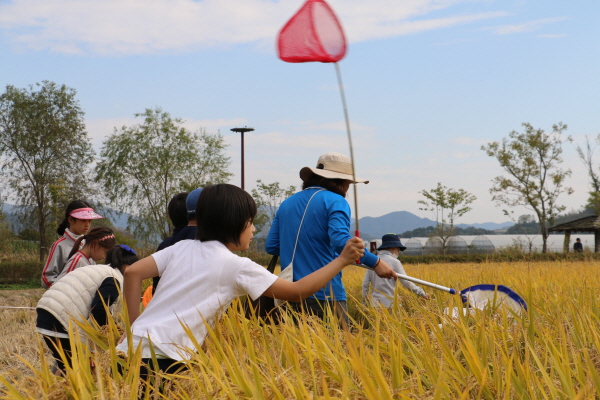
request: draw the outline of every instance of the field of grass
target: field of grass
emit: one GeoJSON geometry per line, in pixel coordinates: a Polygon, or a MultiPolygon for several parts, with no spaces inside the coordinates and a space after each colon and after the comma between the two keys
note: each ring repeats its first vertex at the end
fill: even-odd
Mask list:
{"type": "MultiPolygon", "coordinates": [[[[397,291],[396,303],[391,312],[367,308],[360,301],[360,288],[364,270],[354,267],[347,268],[344,277],[349,294],[349,308],[355,323],[351,333],[338,329],[335,321],[324,323],[309,318],[275,327],[244,319],[234,306],[228,311],[193,357],[190,371],[169,379],[163,398],[270,399],[431,399],[587,399],[600,397],[600,261],[584,262],[448,264],[406,265],[407,272],[416,277],[459,289],[482,283],[504,284],[518,292],[528,303],[530,311],[518,319],[506,313],[483,312],[453,320],[443,314],[444,307],[460,306],[458,297],[427,289],[433,296],[429,301],[419,299],[402,288],[397,291]]],[[[99,331],[86,327],[93,337],[90,347],[79,344],[74,369],[65,379],[50,375],[48,355],[34,333],[35,312],[28,310],[0,310],[0,387],[0,398],[97,399],[137,399],[136,358],[123,375],[110,373],[118,358],[111,349],[119,333],[115,326],[99,331]],[[90,369],[88,360],[92,356],[97,368],[90,369]]],[[[34,305],[42,290],[0,291],[0,305],[34,305]]]]}

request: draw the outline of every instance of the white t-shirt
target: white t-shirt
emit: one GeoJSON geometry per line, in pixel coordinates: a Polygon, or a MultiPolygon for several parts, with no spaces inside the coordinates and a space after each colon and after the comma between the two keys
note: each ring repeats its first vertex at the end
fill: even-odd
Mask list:
{"type": "MultiPolygon", "coordinates": [[[[235,297],[248,294],[253,299],[258,299],[278,278],[263,267],[246,258],[237,256],[218,241],[201,242],[197,240],[184,240],[152,255],[157,265],[161,279],[160,284],[148,306],[132,325],[133,340],[136,346],[142,343],[142,357],[150,357],[149,341],[141,339],[149,337],[159,355],[177,360],[190,359],[190,350],[194,352],[194,343],[184,331],[182,324],[186,324],[194,334],[196,341],[201,345],[207,335],[206,323],[212,326],[217,318],[222,314],[235,297]]],[[[127,340],[116,347],[122,351],[127,352],[127,340]]]]}

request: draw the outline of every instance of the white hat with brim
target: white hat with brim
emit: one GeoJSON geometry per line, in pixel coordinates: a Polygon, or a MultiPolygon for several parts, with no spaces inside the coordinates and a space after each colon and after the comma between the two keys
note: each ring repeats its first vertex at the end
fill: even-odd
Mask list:
{"type": "Polygon", "coordinates": [[[370,181],[357,178],[355,180],[352,173],[352,164],[350,158],[339,153],[327,153],[319,157],[316,168],[305,167],[300,170],[300,178],[304,181],[308,180],[312,174],[315,174],[322,177],[330,179],[338,179],[347,180],[353,183],[363,183],[368,184],[370,181]]]}

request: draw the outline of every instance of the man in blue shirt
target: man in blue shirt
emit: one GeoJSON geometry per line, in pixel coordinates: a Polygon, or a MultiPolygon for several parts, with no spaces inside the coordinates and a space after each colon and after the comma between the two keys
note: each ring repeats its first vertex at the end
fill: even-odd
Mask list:
{"type": "MultiPolygon", "coordinates": [[[[320,268],[333,260],[342,250],[350,236],[350,207],[345,197],[351,183],[369,183],[360,179],[353,180],[351,160],[340,153],[328,153],[319,157],[316,168],[305,167],[300,172],[300,176],[303,181],[303,190],[293,195],[282,203],[271,226],[266,244],[267,253],[280,256],[281,265],[283,269],[293,263],[293,280],[296,281],[320,268]]],[[[289,303],[293,308],[299,310],[304,309],[323,318],[325,309],[329,306],[333,307],[341,318],[347,322],[346,292],[342,280],[341,271],[329,284],[303,303],[289,303]]],[[[360,262],[373,269],[381,278],[395,278],[396,274],[386,262],[366,250],[360,262]]]]}

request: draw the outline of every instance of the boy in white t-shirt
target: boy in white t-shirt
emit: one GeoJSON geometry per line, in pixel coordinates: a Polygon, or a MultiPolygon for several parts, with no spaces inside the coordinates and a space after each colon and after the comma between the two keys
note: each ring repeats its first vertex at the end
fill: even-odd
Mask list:
{"type": "MultiPolygon", "coordinates": [[[[248,249],[255,229],[252,223],[257,211],[255,202],[247,192],[233,185],[219,184],[205,187],[198,201],[196,214],[197,224],[196,240],[185,240],[158,252],[131,265],[124,274],[124,295],[132,325],[132,346],[142,345],[142,361],[154,370],[173,372],[179,368],[185,368],[181,361],[189,359],[195,350],[195,346],[182,325],[186,325],[195,336],[196,341],[200,346],[207,335],[206,323],[213,324],[235,297],[248,294],[253,300],[262,295],[284,300],[299,301],[307,298],[322,288],[346,266],[351,264],[364,253],[363,242],[357,238],[350,239],[339,257],[324,267],[296,282],[290,282],[279,278],[249,259],[237,256],[233,251],[242,251],[248,249]],[[144,313],[140,315],[139,308],[142,281],[157,276],[161,277],[161,283],[144,313]],[[153,364],[149,340],[151,341],[158,365],[153,364]]],[[[128,341],[123,339],[116,349],[127,352],[128,341]]],[[[142,369],[140,376],[145,379],[148,372],[142,369]]]]}

